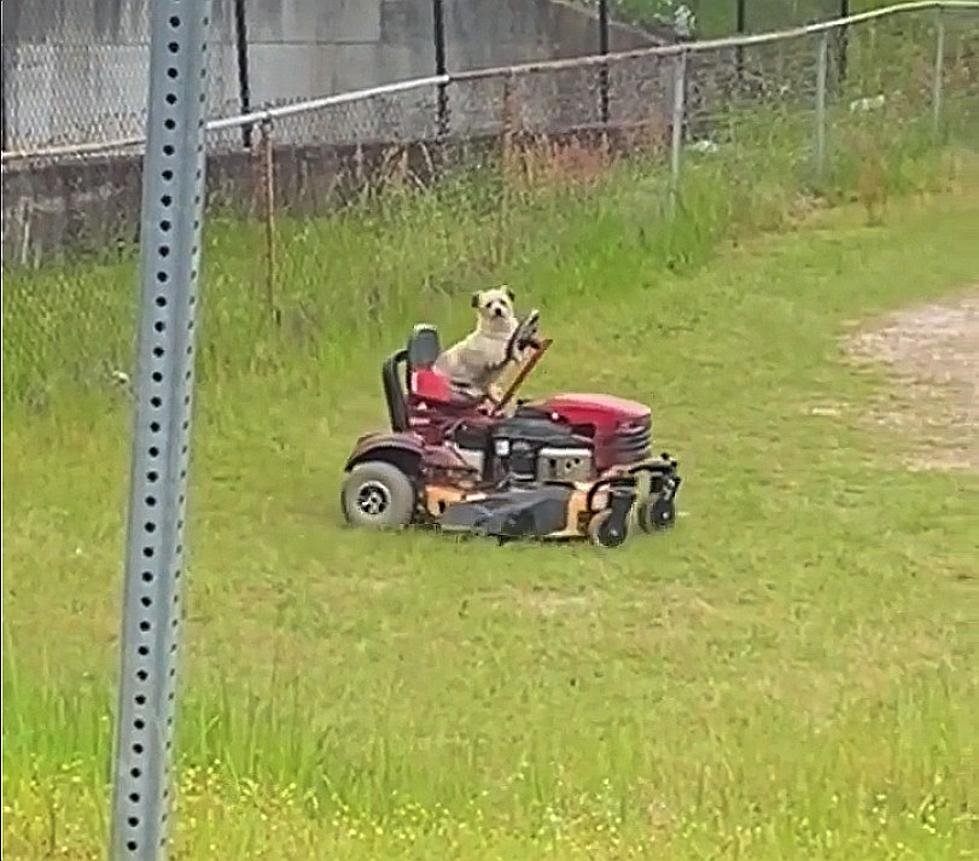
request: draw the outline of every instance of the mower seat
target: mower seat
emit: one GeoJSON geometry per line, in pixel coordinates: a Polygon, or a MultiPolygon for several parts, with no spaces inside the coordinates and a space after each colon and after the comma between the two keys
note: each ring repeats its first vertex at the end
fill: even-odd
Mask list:
{"type": "Polygon", "coordinates": [[[436,327],[426,324],[419,324],[414,327],[408,341],[407,350],[407,363],[409,404],[416,407],[421,404],[458,409],[469,409],[476,404],[472,399],[454,390],[449,379],[433,367],[441,352],[440,341],[436,327]]]}
{"type": "Polygon", "coordinates": [[[451,398],[451,389],[448,380],[433,367],[441,351],[438,333],[436,327],[426,324],[419,324],[414,327],[407,343],[407,366],[409,398],[413,401],[422,401],[449,402],[451,398]]]}
{"type": "Polygon", "coordinates": [[[423,368],[432,368],[441,352],[440,341],[436,327],[428,324],[419,324],[414,327],[408,341],[407,348],[409,369],[412,371],[423,368]]]}

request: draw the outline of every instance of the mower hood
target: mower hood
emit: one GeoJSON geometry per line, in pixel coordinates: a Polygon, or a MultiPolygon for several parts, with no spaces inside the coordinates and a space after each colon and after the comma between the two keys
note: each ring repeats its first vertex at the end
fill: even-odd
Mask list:
{"type": "Polygon", "coordinates": [[[633,401],[603,394],[575,393],[564,393],[530,404],[535,407],[557,415],[572,424],[591,424],[601,431],[612,431],[617,425],[649,422],[650,410],[646,405],[633,401]]]}

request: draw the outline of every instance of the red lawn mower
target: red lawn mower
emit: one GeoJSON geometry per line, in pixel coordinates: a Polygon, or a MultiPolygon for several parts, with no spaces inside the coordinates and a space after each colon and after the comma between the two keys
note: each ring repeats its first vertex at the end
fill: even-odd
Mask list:
{"type": "Polygon", "coordinates": [[[542,400],[520,401],[510,408],[515,393],[552,344],[538,335],[539,312],[534,311],[521,322],[508,345],[508,355],[519,370],[501,400],[475,400],[454,391],[448,379],[433,368],[441,349],[435,327],[416,325],[406,347],[386,359],[381,372],[391,430],[362,435],[347,461],[341,495],[343,514],[352,526],[396,529],[413,523],[432,525],[444,531],[493,536],[501,541],[520,538],[548,539],[586,537],[599,546],[616,547],[624,543],[633,520],[645,533],[672,527],[676,517],[675,498],[681,482],[676,461],[667,454],[651,457],[651,410],[640,403],[600,394],[560,394],[542,400]]]}

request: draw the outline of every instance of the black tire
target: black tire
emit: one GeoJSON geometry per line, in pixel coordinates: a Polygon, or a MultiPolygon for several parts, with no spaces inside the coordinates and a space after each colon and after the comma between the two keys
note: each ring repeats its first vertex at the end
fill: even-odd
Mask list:
{"type": "Polygon", "coordinates": [[[649,533],[665,530],[674,526],[676,517],[675,501],[671,500],[665,501],[657,497],[650,499],[638,507],[637,516],[638,525],[644,532],[649,533]]]}
{"type": "Polygon", "coordinates": [[[341,492],[341,506],[347,522],[354,526],[381,529],[399,529],[409,524],[413,519],[416,502],[415,488],[408,476],[394,465],[381,461],[366,461],[352,468],[344,481],[341,492]]]}
{"type": "Polygon", "coordinates": [[[588,536],[593,544],[600,547],[613,548],[620,546],[626,540],[628,533],[627,526],[623,523],[620,529],[614,529],[610,526],[612,511],[607,509],[594,515],[588,523],[588,536]]]}

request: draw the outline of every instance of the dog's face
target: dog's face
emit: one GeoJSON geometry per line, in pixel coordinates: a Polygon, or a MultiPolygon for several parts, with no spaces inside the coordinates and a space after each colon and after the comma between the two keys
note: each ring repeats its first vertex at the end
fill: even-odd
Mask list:
{"type": "Polygon", "coordinates": [[[477,317],[480,325],[487,325],[492,328],[505,329],[511,327],[515,320],[514,303],[514,293],[508,287],[501,287],[474,293],[472,297],[472,305],[477,311],[477,317]]]}

